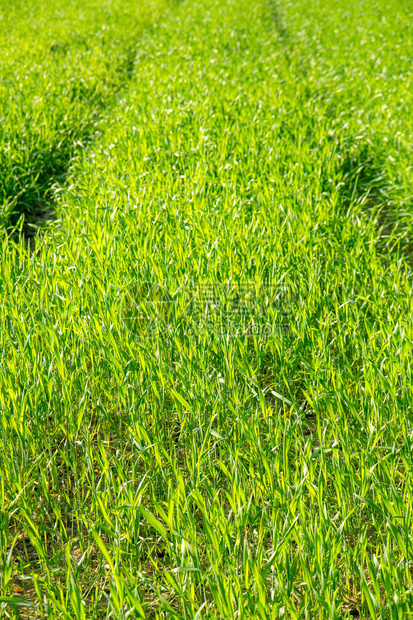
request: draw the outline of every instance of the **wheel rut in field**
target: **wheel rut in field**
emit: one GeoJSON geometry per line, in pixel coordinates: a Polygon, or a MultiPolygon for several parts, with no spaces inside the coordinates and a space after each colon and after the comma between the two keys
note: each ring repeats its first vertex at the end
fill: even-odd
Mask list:
{"type": "Polygon", "coordinates": [[[411,238],[411,227],[408,220],[404,220],[398,213],[399,209],[398,203],[401,199],[394,194],[399,188],[392,186],[385,169],[384,156],[371,152],[371,147],[365,143],[361,143],[352,153],[348,152],[342,155],[339,169],[343,179],[343,184],[341,193],[344,206],[349,206],[353,203],[360,202],[366,214],[373,219],[377,230],[379,249],[385,254],[389,252],[401,252],[406,260],[413,265],[413,244],[411,238]]]}
{"type": "MultiPolygon", "coordinates": [[[[373,143],[368,131],[364,137],[353,132],[358,129],[350,129],[344,139],[333,139],[329,136],[336,136],[339,128],[338,119],[343,116],[343,123],[350,120],[350,112],[358,102],[352,94],[351,83],[345,81],[343,67],[336,68],[343,81],[336,93],[337,84],[333,82],[316,67],[323,64],[329,71],[335,67],[326,61],[328,50],[323,51],[326,57],[312,59],[300,44],[300,36],[294,32],[294,24],[289,21],[280,0],[268,0],[270,28],[274,28],[278,35],[284,56],[297,85],[297,95],[308,114],[307,124],[311,129],[321,122],[325,127],[325,140],[331,140],[331,149],[335,159],[334,174],[340,181],[340,192],[342,207],[347,210],[352,204],[359,203],[368,217],[372,218],[377,229],[378,247],[384,257],[395,252],[401,253],[408,263],[413,264],[413,235],[412,196],[408,195],[409,187],[391,179],[388,170],[388,154],[380,139],[373,143]],[[322,103],[323,115],[309,104],[311,99],[322,103]],[[340,92],[347,89],[347,100],[343,100],[340,92]]],[[[320,176],[326,176],[326,182],[331,171],[320,170],[320,176]]],[[[332,190],[327,181],[323,189],[327,194],[332,190]]],[[[293,141],[298,128],[291,128],[291,138],[293,141]]],[[[310,131],[306,139],[315,141],[310,131]]]]}
{"type": "MultiPolygon", "coordinates": [[[[55,218],[55,189],[63,186],[75,157],[97,138],[101,135],[104,123],[108,120],[121,92],[127,89],[134,76],[136,55],[139,47],[139,37],[144,32],[150,31],[163,15],[173,9],[178,0],[172,0],[162,14],[158,14],[154,20],[142,25],[137,23],[134,41],[119,51],[116,67],[110,70],[109,75],[85,85],[81,79],[74,81],[69,85],[64,84],[69,113],[67,118],[60,119],[61,110],[53,105],[56,98],[54,94],[44,119],[40,119],[42,124],[50,123],[52,140],[48,142],[41,139],[41,127],[38,132],[40,137],[33,138],[28,131],[31,127],[30,119],[12,138],[6,146],[9,150],[16,148],[15,163],[6,162],[6,158],[0,158],[0,177],[4,180],[0,192],[0,226],[6,229],[11,236],[20,235],[33,248],[38,230],[55,218]],[[36,138],[40,140],[39,148],[36,145],[36,138]],[[76,106],[81,110],[81,114],[77,111],[76,106]]],[[[56,44],[50,50],[55,53],[56,44]]]]}

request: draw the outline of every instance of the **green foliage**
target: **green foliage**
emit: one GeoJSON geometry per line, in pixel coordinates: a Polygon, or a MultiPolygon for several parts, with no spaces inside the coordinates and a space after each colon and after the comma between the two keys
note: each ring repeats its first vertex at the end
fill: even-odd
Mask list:
{"type": "MultiPolygon", "coordinates": [[[[412,304],[409,238],[411,231],[411,60],[413,56],[409,4],[347,1],[185,0],[136,36],[133,75],[99,118],[99,134],[87,147],[67,156],[65,183],[54,188],[56,218],[37,234],[34,250],[3,233],[0,266],[0,526],[1,608],[6,617],[58,618],[287,619],[407,618],[413,606],[412,551],[412,304]],[[33,604],[29,609],[8,603],[11,597],[33,604]]],[[[112,91],[112,77],[98,75],[107,50],[99,44],[94,59],[60,64],[61,76],[88,73],[95,92],[112,91]]],[[[82,105],[94,107],[94,94],[85,94],[82,105]]],[[[28,142],[21,139],[10,151],[17,154],[28,142]]],[[[108,2],[104,9],[117,15],[116,4],[108,2]]],[[[51,28],[65,28],[66,18],[51,28]]],[[[85,28],[87,45],[94,36],[85,28]]]]}
{"type": "Polygon", "coordinates": [[[2,0],[0,7],[0,223],[6,225],[15,224],[21,215],[40,211],[51,197],[51,189],[56,182],[61,181],[70,164],[70,160],[99,130],[100,123],[118,92],[132,77],[136,38],[144,25],[153,21],[168,4],[163,0],[136,3],[132,0],[89,0],[85,3],[79,0],[70,0],[64,3],[58,0],[26,2],[22,0],[2,0]]]}

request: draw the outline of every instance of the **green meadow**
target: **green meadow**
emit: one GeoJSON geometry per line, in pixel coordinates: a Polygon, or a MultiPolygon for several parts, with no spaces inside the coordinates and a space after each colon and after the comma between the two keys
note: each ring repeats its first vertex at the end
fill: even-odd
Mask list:
{"type": "Polygon", "coordinates": [[[413,369],[412,365],[413,119],[413,5],[410,0],[170,0],[0,1],[0,618],[64,620],[138,619],[213,620],[404,620],[413,616],[413,369]]]}

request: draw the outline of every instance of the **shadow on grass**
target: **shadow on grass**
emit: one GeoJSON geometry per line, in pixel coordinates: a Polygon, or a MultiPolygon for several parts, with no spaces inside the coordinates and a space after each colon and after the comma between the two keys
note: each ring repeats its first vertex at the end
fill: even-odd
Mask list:
{"type": "MultiPolygon", "coordinates": [[[[53,187],[64,183],[69,169],[76,154],[100,134],[101,123],[109,109],[116,101],[116,95],[128,85],[135,75],[136,45],[132,43],[124,48],[116,66],[107,77],[90,85],[84,83],[82,79],[75,80],[67,93],[67,84],[62,83],[64,99],[67,103],[68,110],[73,109],[68,117],[62,118],[62,105],[58,98],[53,106],[53,100],[39,126],[32,127],[29,119],[18,135],[14,135],[11,148],[17,148],[18,156],[13,164],[0,157],[0,177],[2,184],[0,188],[0,227],[6,228],[11,235],[20,234],[30,240],[35,236],[38,229],[46,222],[54,218],[53,187]],[[51,119],[50,141],[42,139],[42,127],[51,119]],[[26,137],[31,134],[31,144],[26,137]]],[[[51,51],[65,56],[70,47],[53,43],[51,51]]],[[[173,10],[183,0],[169,0],[169,10],[173,10]]],[[[149,31],[155,26],[151,23],[145,27],[149,31]]],[[[137,25],[136,34],[136,42],[140,29],[137,25]]]]}
{"type": "Polygon", "coordinates": [[[75,110],[72,118],[59,119],[60,110],[50,107],[47,112],[47,116],[53,118],[52,125],[53,140],[47,144],[41,144],[41,129],[34,128],[31,145],[26,143],[24,135],[15,137],[14,142],[22,154],[22,161],[15,165],[11,172],[6,161],[0,162],[0,175],[3,182],[3,226],[13,234],[13,229],[20,228],[24,237],[32,237],[38,227],[54,217],[53,200],[53,186],[63,183],[75,154],[93,140],[99,133],[99,126],[104,117],[105,112],[115,100],[117,95],[133,78],[136,53],[135,47],[131,47],[124,56],[116,69],[106,82],[88,87],[80,82],[75,82],[70,92],[65,95],[69,106],[79,106],[75,110]]]}
{"type": "Polygon", "coordinates": [[[341,159],[339,166],[339,171],[343,180],[341,192],[344,205],[349,206],[355,203],[361,204],[364,210],[374,221],[379,235],[379,247],[386,252],[393,251],[401,251],[409,262],[413,263],[413,244],[409,236],[410,229],[408,223],[401,217],[397,207],[397,199],[394,195],[394,190],[385,170],[384,158],[378,153],[373,154],[369,145],[361,143],[358,147],[348,151],[341,159]]]}

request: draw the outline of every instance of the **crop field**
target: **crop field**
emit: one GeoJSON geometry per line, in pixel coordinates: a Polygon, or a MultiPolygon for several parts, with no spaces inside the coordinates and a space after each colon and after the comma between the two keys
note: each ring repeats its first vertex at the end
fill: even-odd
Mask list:
{"type": "Polygon", "coordinates": [[[213,620],[404,620],[413,617],[413,260],[413,2],[409,0],[137,0],[0,0],[0,618],[64,620],[138,619],[213,620]]]}

